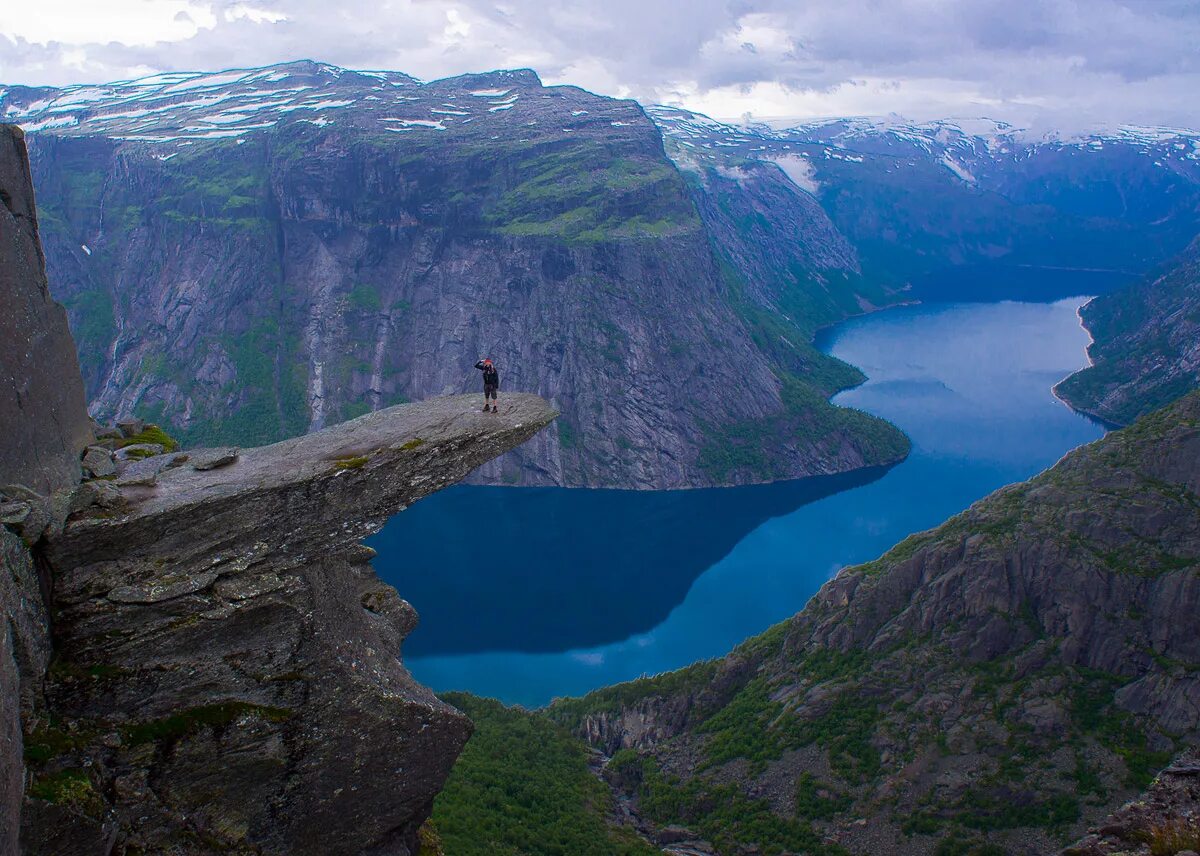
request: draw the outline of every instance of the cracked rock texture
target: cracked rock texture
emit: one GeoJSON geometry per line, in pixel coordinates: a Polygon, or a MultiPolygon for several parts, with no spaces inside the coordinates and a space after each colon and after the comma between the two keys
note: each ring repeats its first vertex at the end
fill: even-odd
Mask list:
{"type": "Polygon", "coordinates": [[[477,412],[478,397],[456,396],[397,406],[272,446],[241,450],[236,460],[211,470],[184,465],[160,471],[153,485],[126,487],[118,509],[89,507],[76,514],[45,549],[53,574],[57,658],[45,691],[50,717],[36,717],[27,740],[39,758],[33,786],[61,792],[51,801],[33,800],[24,831],[28,853],[58,853],[65,824],[76,830],[78,843],[114,842],[118,852],[329,854],[411,854],[430,805],[471,730],[469,720],[413,680],[396,655],[418,618],[411,607],[376,577],[369,564],[373,552],[359,544],[391,515],[528,439],[552,420],[556,413],[536,395],[508,395],[497,415],[477,412]],[[60,783],[73,777],[78,788],[65,794],[60,783]]]}

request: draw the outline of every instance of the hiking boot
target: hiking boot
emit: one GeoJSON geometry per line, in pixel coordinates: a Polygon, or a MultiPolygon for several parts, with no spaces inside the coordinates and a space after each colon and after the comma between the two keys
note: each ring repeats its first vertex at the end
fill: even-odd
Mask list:
{"type": "Polygon", "coordinates": [[[488,412],[489,410],[489,405],[485,403],[485,404],[482,409],[482,412],[488,412]]]}
{"type": "Polygon", "coordinates": [[[492,413],[498,413],[498,409],[494,404],[491,409],[492,413]]]}

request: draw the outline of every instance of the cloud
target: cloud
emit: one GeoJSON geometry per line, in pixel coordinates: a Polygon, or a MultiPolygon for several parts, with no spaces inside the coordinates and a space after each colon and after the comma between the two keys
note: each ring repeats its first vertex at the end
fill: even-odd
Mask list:
{"type": "Polygon", "coordinates": [[[427,79],[503,67],[534,67],[548,83],[572,83],[607,94],[686,106],[722,117],[793,119],[822,115],[903,113],[918,118],[984,114],[1024,124],[1037,123],[1070,128],[1099,123],[1196,124],[1195,94],[1200,88],[1200,5],[1193,0],[808,0],[695,0],[684,7],[664,0],[566,0],[548,5],[541,0],[341,0],[42,0],[36,4],[8,4],[0,13],[0,82],[9,83],[97,82],[129,76],[135,70],[214,70],[309,58],[357,68],[391,68],[427,79]]]}

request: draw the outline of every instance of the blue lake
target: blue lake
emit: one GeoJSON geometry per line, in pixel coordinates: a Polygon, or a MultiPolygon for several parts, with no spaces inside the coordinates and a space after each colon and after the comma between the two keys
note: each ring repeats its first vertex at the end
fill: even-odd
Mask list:
{"type": "Polygon", "coordinates": [[[379,551],[375,570],[417,608],[422,623],[404,644],[404,660],[417,679],[439,691],[461,689],[529,706],[719,655],[795,612],[842,566],[870,560],[912,532],[934,526],[1002,485],[1019,481],[1051,465],[1068,450],[1099,437],[1103,429],[1053,398],[1051,386],[1086,363],[1087,336],[1075,315],[1083,297],[1048,303],[935,303],[892,309],[847,322],[824,332],[817,343],[823,350],[862,368],[870,380],[834,400],[882,416],[902,428],[914,442],[911,457],[892,469],[742,488],[662,492],[459,486],[434,495],[394,518],[369,543],[379,551]]]}

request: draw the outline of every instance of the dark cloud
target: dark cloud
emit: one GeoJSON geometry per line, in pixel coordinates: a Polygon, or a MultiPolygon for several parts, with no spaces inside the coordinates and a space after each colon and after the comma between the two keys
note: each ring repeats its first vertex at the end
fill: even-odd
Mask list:
{"type": "Polygon", "coordinates": [[[726,115],[864,111],[978,115],[1072,126],[1102,121],[1197,125],[1195,92],[1200,91],[1200,6],[1196,0],[732,0],[694,0],[685,5],[662,0],[566,0],[550,5],[541,0],[460,0],[381,0],[374,2],[311,0],[192,0],[175,17],[199,26],[190,38],[139,44],[35,44],[23,37],[19,17],[0,18],[0,80],[6,83],[96,82],[151,70],[215,69],[311,58],[359,68],[391,68],[428,78],[501,67],[532,66],[548,81],[574,83],[609,94],[683,103],[726,115]]]}

